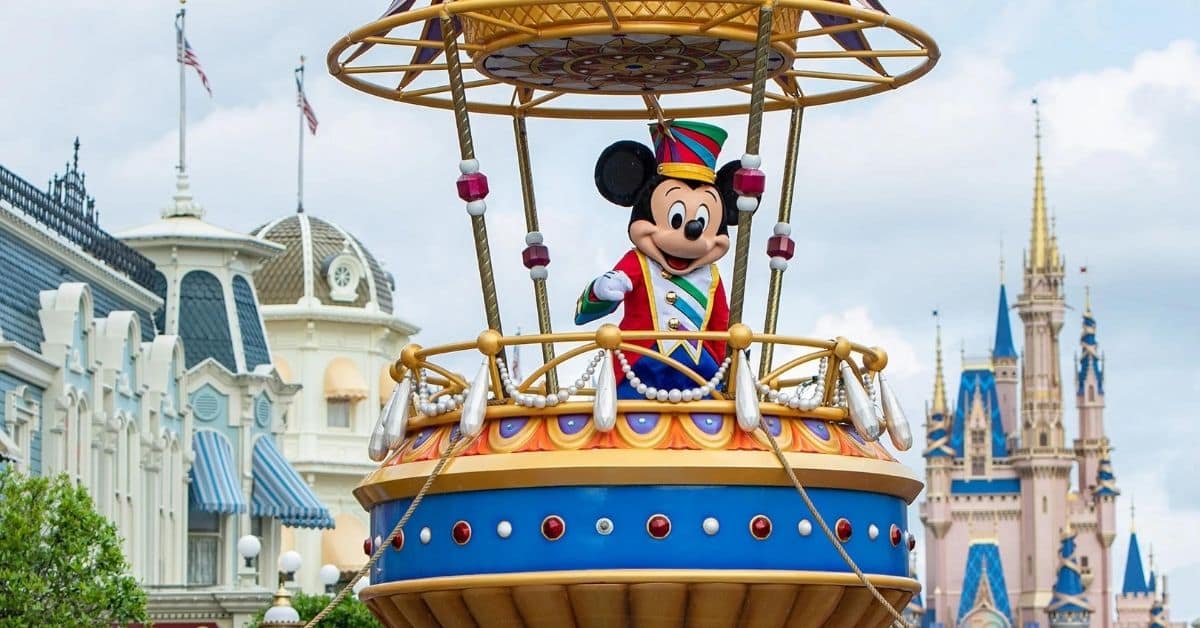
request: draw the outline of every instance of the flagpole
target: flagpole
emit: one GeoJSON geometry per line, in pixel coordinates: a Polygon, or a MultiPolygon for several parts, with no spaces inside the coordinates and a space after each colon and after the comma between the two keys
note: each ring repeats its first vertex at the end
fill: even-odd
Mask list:
{"type": "Polygon", "coordinates": [[[180,175],[186,174],[186,116],[185,65],[183,57],[184,53],[185,31],[185,10],[184,5],[187,0],[180,0],[181,7],[177,15],[177,61],[179,68],[179,148],[178,171],[180,175]]]}
{"type": "Polygon", "coordinates": [[[300,65],[297,71],[297,88],[298,90],[296,103],[298,112],[298,152],[297,175],[297,213],[303,213],[303,180],[304,134],[305,119],[304,108],[302,102],[303,95],[304,67],[305,57],[301,54],[300,61],[300,65]]]}

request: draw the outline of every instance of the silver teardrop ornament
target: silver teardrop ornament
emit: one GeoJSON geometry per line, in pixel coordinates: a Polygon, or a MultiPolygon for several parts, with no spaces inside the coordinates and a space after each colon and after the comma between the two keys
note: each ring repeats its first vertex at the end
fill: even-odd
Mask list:
{"type": "Polygon", "coordinates": [[[487,394],[490,387],[489,363],[484,360],[464,400],[460,422],[460,431],[467,437],[477,436],[482,430],[487,403],[487,394]]]}
{"type": "Polygon", "coordinates": [[[735,387],[735,412],[740,427],[745,431],[749,432],[755,430],[761,422],[761,413],[758,396],[757,379],[750,369],[748,355],[743,351],[737,358],[737,367],[735,387]]]}
{"type": "Polygon", "coordinates": [[[615,427],[617,412],[617,388],[611,351],[606,351],[603,359],[599,367],[593,410],[593,419],[596,429],[602,432],[609,432],[615,427]]]}
{"type": "Polygon", "coordinates": [[[412,381],[410,377],[404,377],[400,383],[395,387],[383,411],[385,428],[385,436],[389,450],[394,450],[401,445],[406,435],[411,397],[412,381]]]}
{"type": "Polygon", "coordinates": [[[381,412],[370,437],[368,445],[368,455],[371,460],[375,462],[381,462],[386,458],[389,450],[385,430],[385,414],[381,412]]]}
{"type": "Polygon", "coordinates": [[[913,439],[910,425],[895,394],[883,374],[879,373],[878,378],[882,399],[883,415],[891,441],[896,448],[902,451],[906,451],[910,449],[913,443],[913,439]]]}
{"type": "Polygon", "coordinates": [[[851,420],[857,432],[866,440],[873,441],[878,439],[882,431],[882,425],[876,415],[873,403],[860,382],[847,362],[841,361],[839,368],[851,420]]]}

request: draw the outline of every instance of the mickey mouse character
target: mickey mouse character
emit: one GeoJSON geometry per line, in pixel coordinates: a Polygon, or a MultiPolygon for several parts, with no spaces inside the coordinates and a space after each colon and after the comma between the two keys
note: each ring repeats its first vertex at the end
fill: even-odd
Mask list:
{"type": "MultiPolygon", "coordinates": [[[[730,248],[728,226],[737,223],[736,198],[731,181],[739,162],[730,162],[717,173],[714,169],[718,154],[728,134],[712,124],[688,121],[670,121],[650,125],[655,153],[639,142],[619,141],[601,152],[595,170],[595,183],[602,196],[617,205],[632,208],[627,232],[634,247],[610,270],[591,282],[578,300],[575,321],[581,325],[612,313],[624,302],[624,315],[618,327],[627,330],[727,331],[729,312],[725,290],[716,263],[730,248]]],[[[657,350],[687,366],[706,379],[713,377],[725,357],[725,342],[659,340],[657,350]]],[[[659,361],[627,354],[633,373],[648,386],[663,390],[695,388],[694,381],[659,361]]],[[[632,388],[617,365],[618,396],[624,399],[645,397],[632,388]]],[[[652,349],[657,341],[638,341],[640,345],[652,349]]]]}

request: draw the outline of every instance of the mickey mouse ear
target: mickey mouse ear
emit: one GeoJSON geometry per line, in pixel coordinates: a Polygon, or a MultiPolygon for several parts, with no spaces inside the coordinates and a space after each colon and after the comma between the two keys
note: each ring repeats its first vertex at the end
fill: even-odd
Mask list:
{"type": "Polygon", "coordinates": [[[739,211],[737,209],[737,201],[738,195],[733,188],[733,176],[741,166],[740,161],[731,161],[723,166],[716,174],[715,186],[720,193],[725,210],[724,216],[727,226],[737,226],[739,211]]]}
{"type": "Polygon", "coordinates": [[[596,164],[594,178],[598,190],[603,197],[617,205],[627,207],[633,206],[642,187],[656,171],[656,163],[653,153],[644,144],[627,140],[614,143],[602,152],[596,164]]]}

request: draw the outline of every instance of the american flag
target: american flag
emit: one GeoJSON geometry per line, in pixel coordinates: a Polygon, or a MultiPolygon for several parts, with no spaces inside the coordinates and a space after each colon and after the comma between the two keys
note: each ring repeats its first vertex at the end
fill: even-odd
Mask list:
{"type": "Polygon", "coordinates": [[[212,93],[210,84],[202,67],[196,55],[184,36],[182,30],[177,25],[177,62],[194,68],[199,76],[203,86],[211,97],[212,93]]]}
{"type": "Polygon", "coordinates": [[[305,95],[303,87],[303,66],[296,69],[295,74],[297,90],[297,106],[301,109],[310,132],[315,135],[318,125],[318,121],[312,108],[305,95]]]}

